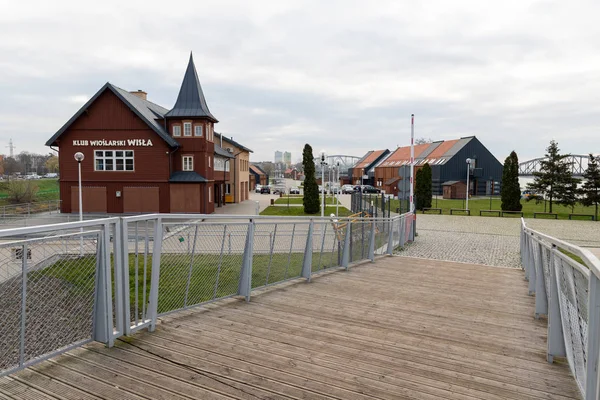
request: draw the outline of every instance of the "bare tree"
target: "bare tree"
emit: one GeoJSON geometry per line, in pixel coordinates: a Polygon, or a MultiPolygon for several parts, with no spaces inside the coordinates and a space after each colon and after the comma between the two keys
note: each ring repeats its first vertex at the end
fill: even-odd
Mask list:
{"type": "Polygon", "coordinates": [[[434,141],[430,138],[427,138],[422,137],[415,139],[415,145],[431,143],[434,141]]]}

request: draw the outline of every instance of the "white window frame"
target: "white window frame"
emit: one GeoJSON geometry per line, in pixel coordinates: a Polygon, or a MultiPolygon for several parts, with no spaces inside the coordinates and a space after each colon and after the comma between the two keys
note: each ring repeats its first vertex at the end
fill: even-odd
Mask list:
{"type": "Polygon", "coordinates": [[[184,122],[183,125],[183,136],[186,137],[191,137],[192,135],[192,123],[190,122],[184,122]]]}
{"type": "Polygon", "coordinates": [[[134,150],[124,149],[94,149],[94,171],[99,172],[135,172],[135,157],[134,150]],[[117,160],[122,160],[123,169],[119,170],[117,168],[117,160]],[[110,164],[112,165],[112,169],[106,169],[107,165],[107,160],[110,160],[110,164]],[[127,169],[127,160],[131,160],[131,169],[127,169]],[[98,160],[102,160],[102,168],[98,169],[98,160]],[[117,157],[117,153],[123,154],[117,157]]]}
{"type": "Polygon", "coordinates": [[[203,126],[201,125],[195,125],[194,128],[194,136],[197,137],[202,137],[203,135],[203,126]]]}
{"type": "Polygon", "coordinates": [[[172,135],[175,137],[181,137],[181,126],[179,125],[173,125],[172,127],[173,131],[172,135]]]}
{"type": "Polygon", "coordinates": [[[208,167],[211,168],[211,156],[208,156],[208,167]]]}
{"type": "Polygon", "coordinates": [[[212,203],[212,188],[210,185],[208,188],[208,202],[211,203],[212,203]]]}
{"type": "Polygon", "coordinates": [[[190,155],[186,155],[182,156],[182,170],[185,171],[193,171],[194,169],[194,157],[190,155]],[[186,166],[186,160],[190,159],[189,164],[189,166],[186,166]]]}

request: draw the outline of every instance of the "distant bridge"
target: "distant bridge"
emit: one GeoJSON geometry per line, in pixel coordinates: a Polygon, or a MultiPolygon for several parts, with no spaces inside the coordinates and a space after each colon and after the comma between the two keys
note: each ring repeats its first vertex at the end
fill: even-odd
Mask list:
{"type": "MultiPolygon", "coordinates": [[[[565,157],[565,159],[571,166],[571,171],[573,176],[582,176],[587,168],[588,161],[589,159],[589,155],[575,155],[571,154],[565,157]]],[[[533,176],[534,172],[540,172],[541,162],[546,160],[547,156],[526,161],[519,163],[519,167],[518,170],[519,176],[533,176]]]]}
{"type": "MultiPolygon", "coordinates": [[[[339,163],[340,171],[340,176],[343,177],[348,175],[348,171],[360,160],[360,157],[348,155],[326,155],[326,162],[328,167],[335,166],[339,163]]],[[[317,173],[320,174],[321,168],[320,162],[321,162],[320,156],[314,159],[317,173]]]]}

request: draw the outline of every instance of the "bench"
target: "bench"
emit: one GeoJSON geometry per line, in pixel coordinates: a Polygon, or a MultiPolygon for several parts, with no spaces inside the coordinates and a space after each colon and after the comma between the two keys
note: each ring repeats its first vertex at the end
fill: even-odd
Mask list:
{"type": "Polygon", "coordinates": [[[572,217],[588,217],[593,221],[595,221],[595,215],[591,214],[582,214],[572,213],[570,214],[569,215],[569,220],[572,220],[572,217]]]}
{"type": "Polygon", "coordinates": [[[442,214],[442,209],[440,208],[424,208],[423,207],[422,212],[424,215],[426,211],[437,211],[438,214],[442,214]]]}
{"type": "Polygon", "coordinates": [[[543,212],[534,212],[534,219],[537,218],[537,215],[546,216],[552,216],[555,218],[553,219],[558,219],[558,217],[557,213],[543,212]]]}
{"type": "Polygon", "coordinates": [[[470,211],[469,209],[465,209],[451,208],[450,211],[450,215],[453,215],[454,212],[464,212],[468,215],[470,216],[470,211]]]}
{"type": "Polygon", "coordinates": [[[502,217],[504,217],[504,214],[510,214],[512,215],[517,214],[521,216],[519,217],[523,217],[523,212],[521,211],[502,211],[501,214],[502,217]]]}
{"type": "Polygon", "coordinates": [[[482,215],[482,213],[497,213],[498,216],[500,216],[502,211],[500,210],[480,210],[479,214],[480,214],[481,217],[482,215]]]}

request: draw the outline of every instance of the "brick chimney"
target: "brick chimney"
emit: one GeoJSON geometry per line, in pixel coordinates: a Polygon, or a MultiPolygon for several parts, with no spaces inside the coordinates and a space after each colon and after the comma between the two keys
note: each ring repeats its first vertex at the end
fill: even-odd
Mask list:
{"type": "Polygon", "coordinates": [[[146,92],[142,90],[139,90],[135,91],[131,91],[130,93],[144,100],[147,100],[147,92],[146,92]]]}

